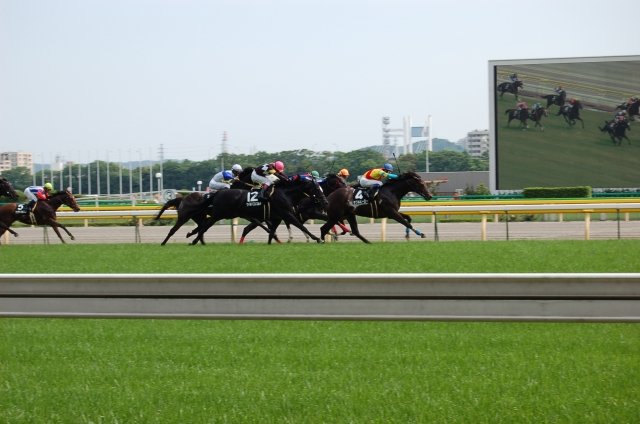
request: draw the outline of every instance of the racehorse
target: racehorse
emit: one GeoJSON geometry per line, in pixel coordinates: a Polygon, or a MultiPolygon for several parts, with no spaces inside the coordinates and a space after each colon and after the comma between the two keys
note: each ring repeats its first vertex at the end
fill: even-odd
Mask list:
{"type": "Polygon", "coordinates": [[[409,192],[414,192],[420,195],[426,200],[430,200],[432,197],[428,190],[425,182],[415,172],[406,172],[394,180],[389,181],[381,187],[374,199],[367,202],[355,205],[354,199],[359,198],[361,193],[352,187],[339,188],[328,196],[328,221],[321,228],[321,238],[325,237],[333,225],[345,219],[350,223],[352,233],[365,243],[370,242],[359,233],[356,216],[362,216],[376,218],[392,218],[406,227],[406,238],[409,239],[409,229],[424,239],[424,234],[412,226],[410,216],[399,212],[401,198],[409,192]]]}
{"type": "Polygon", "coordinates": [[[533,110],[529,113],[529,119],[535,122],[534,128],[535,127],[540,127],[540,131],[544,131],[544,128],[541,122],[543,117],[548,117],[548,113],[546,108],[542,107],[538,107],[537,109],[533,110]]]}
{"type": "Polygon", "coordinates": [[[528,128],[527,121],[529,114],[528,110],[524,109],[520,110],[516,109],[507,109],[504,114],[508,114],[508,122],[507,126],[510,126],[510,122],[515,119],[520,120],[520,127],[524,129],[528,128]]]}
{"type": "Polygon", "coordinates": [[[204,225],[200,225],[194,230],[188,233],[187,237],[198,234],[191,244],[196,244],[207,230],[219,220],[239,217],[254,222],[266,222],[270,232],[269,243],[275,236],[275,228],[273,223],[279,220],[292,224],[319,244],[323,241],[308,231],[296,216],[293,206],[299,203],[306,197],[318,199],[323,208],[327,206],[327,200],[317,182],[313,180],[298,180],[293,181],[289,180],[279,182],[273,185],[273,192],[267,202],[258,200],[259,191],[238,189],[221,190],[212,198],[210,217],[204,225]]]}
{"type": "MultiPolygon", "coordinates": [[[[162,207],[154,219],[159,220],[164,212],[168,209],[172,207],[177,210],[177,218],[176,222],[169,231],[161,245],[165,245],[172,236],[187,222],[191,219],[199,226],[204,226],[206,222],[207,216],[211,213],[210,202],[210,198],[218,193],[208,193],[204,195],[199,192],[193,192],[183,197],[177,197],[166,202],[162,207]]],[[[257,222],[256,226],[261,226],[265,231],[269,232],[268,228],[257,222]]],[[[204,239],[200,238],[200,243],[205,245],[204,239]]]]}
{"type": "Polygon", "coordinates": [[[4,177],[0,176],[0,196],[5,196],[11,199],[12,200],[16,200],[18,199],[18,195],[17,193],[10,182],[4,177]]]}
{"type": "Polygon", "coordinates": [[[617,122],[613,121],[605,121],[604,127],[599,129],[603,132],[607,132],[611,138],[612,142],[616,145],[621,145],[622,139],[627,139],[629,145],[631,140],[625,134],[627,128],[630,132],[631,128],[627,120],[617,122]]]}
{"type": "Polygon", "coordinates": [[[556,105],[560,107],[564,105],[566,98],[566,93],[563,89],[559,94],[554,94],[544,95],[540,97],[543,98],[547,100],[547,103],[546,108],[549,109],[551,105],[556,105]]]}
{"type": "MultiPolygon", "coordinates": [[[[324,209],[315,198],[308,197],[301,200],[299,204],[294,206],[294,210],[299,221],[303,223],[311,219],[315,219],[323,221],[327,221],[328,217],[324,209]]],[[[326,197],[338,188],[346,187],[346,183],[344,179],[330,172],[319,184],[325,196],[326,197]]],[[[245,238],[251,231],[257,227],[256,223],[251,223],[244,229],[239,243],[244,243],[245,238]]],[[[344,224],[338,223],[344,234],[351,232],[344,224]]],[[[286,224],[289,234],[288,241],[291,242],[293,238],[291,229],[289,224],[286,224]]],[[[275,228],[279,227],[280,221],[273,222],[275,228]]],[[[307,241],[310,239],[307,236],[307,241]]]]}
{"type": "Polygon", "coordinates": [[[579,117],[580,111],[583,108],[582,103],[576,100],[573,105],[569,104],[563,105],[555,116],[562,115],[567,123],[571,126],[575,125],[577,119],[581,122],[583,129],[584,127],[584,121],[579,117]]]}
{"type": "Polygon", "coordinates": [[[501,99],[505,92],[511,93],[515,95],[515,99],[518,100],[518,89],[523,87],[523,82],[519,80],[512,82],[504,82],[498,85],[497,90],[500,94],[501,99]]]}
{"type": "Polygon", "coordinates": [[[628,102],[626,102],[616,107],[617,110],[625,110],[627,113],[629,119],[631,120],[636,115],[640,115],[640,99],[639,99],[628,102]]]}
{"type": "Polygon", "coordinates": [[[71,191],[67,190],[55,193],[47,200],[38,200],[32,211],[35,222],[32,222],[30,214],[24,212],[24,205],[20,204],[12,203],[0,206],[0,221],[6,228],[0,226],[0,237],[16,220],[28,225],[50,225],[63,244],[65,242],[60,233],[58,228],[62,228],[73,241],[75,238],[64,225],[56,221],[56,211],[63,204],[71,208],[74,212],[78,212],[80,209],[71,191]]]}
{"type": "MultiPolygon", "coordinates": [[[[18,195],[10,182],[4,177],[0,176],[0,196],[5,196],[13,200],[18,200],[18,195]]],[[[19,233],[17,233],[4,224],[0,222],[0,229],[7,231],[14,236],[17,237],[19,233]]]]}

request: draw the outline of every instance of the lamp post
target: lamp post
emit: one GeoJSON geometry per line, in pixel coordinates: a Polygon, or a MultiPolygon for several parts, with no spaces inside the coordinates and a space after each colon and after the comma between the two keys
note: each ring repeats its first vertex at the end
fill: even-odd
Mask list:
{"type": "Polygon", "coordinates": [[[162,174],[161,172],[157,172],[155,175],[155,176],[157,180],[157,185],[158,193],[161,194],[162,190],[162,174]]]}
{"type": "Polygon", "coordinates": [[[201,191],[202,183],[201,179],[200,181],[199,179],[196,183],[198,187],[198,191],[201,191]]]}

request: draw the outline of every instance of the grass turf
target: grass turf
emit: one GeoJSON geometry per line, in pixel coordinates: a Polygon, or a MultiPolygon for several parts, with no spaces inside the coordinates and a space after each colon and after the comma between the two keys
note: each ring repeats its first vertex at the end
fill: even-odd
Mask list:
{"type": "Polygon", "coordinates": [[[359,243],[307,244],[300,243],[279,245],[253,244],[240,245],[218,243],[205,246],[134,244],[110,245],[10,245],[2,247],[2,273],[255,273],[410,273],[539,272],[638,272],[637,254],[640,250],[640,240],[568,241],[460,241],[433,243],[422,242],[418,243],[393,242],[368,245],[359,243]]]}

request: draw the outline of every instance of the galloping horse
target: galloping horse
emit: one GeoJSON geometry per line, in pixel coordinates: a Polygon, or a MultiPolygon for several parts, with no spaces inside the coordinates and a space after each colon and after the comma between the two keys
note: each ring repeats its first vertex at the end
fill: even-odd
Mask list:
{"type": "MultiPolygon", "coordinates": [[[[328,217],[323,207],[319,204],[318,199],[309,197],[302,199],[300,203],[294,206],[294,210],[299,221],[303,223],[311,219],[315,219],[323,221],[327,221],[328,217]]],[[[326,197],[338,188],[346,187],[346,183],[344,179],[330,172],[319,184],[325,196],[326,197]]],[[[251,231],[257,227],[256,223],[251,223],[244,229],[239,243],[244,243],[245,238],[251,231]]],[[[344,234],[351,232],[344,224],[338,223],[344,234]]],[[[291,242],[293,238],[291,229],[289,224],[286,224],[289,234],[288,241],[291,242]]],[[[280,222],[274,221],[273,223],[276,229],[279,226],[280,222]]],[[[308,236],[306,241],[309,241],[308,236]]]]}
{"type": "Polygon", "coordinates": [[[629,119],[631,120],[636,115],[640,115],[640,99],[636,100],[635,100],[623,103],[615,108],[618,110],[625,110],[627,113],[629,119]]]}
{"type": "Polygon", "coordinates": [[[566,98],[566,93],[563,89],[559,94],[554,94],[544,95],[540,97],[543,98],[547,100],[546,108],[549,109],[551,105],[556,105],[560,107],[564,105],[566,98]]]}
{"type": "MultiPolygon", "coordinates": [[[[47,200],[39,200],[32,211],[36,225],[50,225],[63,244],[65,242],[60,233],[58,228],[62,228],[73,241],[75,238],[64,225],[56,221],[56,212],[59,207],[64,204],[71,208],[74,212],[78,212],[80,209],[71,191],[67,190],[65,191],[60,191],[54,194],[47,200]]],[[[30,214],[21,212],[24,205],[19,205],[15,203],[11,203],[0,207],[0,222],[6,227],[0,227],[0,237],[15,221],[19,221],[30,226],[34,224],[31,220],[30,214]]]]}
{"type": "Polygon", "coordinates": [[[505,92],[511,93],[515,95],[515,99],[518,100],[518,89],[523,87],[523,82],[519,80],[512,82],[505,82],[498,85],[497,90],[500,94],[501,99],[505,92]]]}
{"type": "Polygon", "coordinates": [[[323,241],[308,231],[296,216],[294,206],[307,197],[318,199],[323,208],[327,205],[327,200],[317,182],[313,181],[295,180],[297,181],[282,181],[274,185],[273,192],[267,202],[257,200],[258,192],[254,190],[232,189],[219,191],[212,199],[210,217],[204,225],[200,225],[194,230],[187,234],[187,238],[197,234],[192,244],[196,244],[207,230],[218,221],[222,219],[243,218],[253,222],[266,222],[270,232],[269,243],[275,236],[275,229],[273,222],[280,220],[293,225],[318,243],[323,241]]]}
{"type": "MultiPolygon", "coordinates": [[[[177,210],[177,218],[176,222],[169,231],[161,245],[165,245],[172,236],[187,222],[191,219],[199,226],[204,226],[206,222],[207,216],[211,214],[211,202],[209,197],[218,194],[210,193],[204,195],[199,192],[193,192],[183,197],[177,197],[166,202],[162,207],[154,219],[159,220],[163,213],[168,209],[172,207],[177,210]]],[[[257,221],[256,226],[262,227],[265,231],[269,232],[270,230],[257,221]]],[[[199,242],[204,245],[206,244],[203,238],[199,238],[199,242]]]]}
{"type": "Polygon", "coordinates": [[[11,199],[12,200],[16,200],[18,199],[18,195],[17,193],[10,182],[4,177],[0,176],[0,196],[5,196],[11,199]]]}
{"type": "MultiPolygon", "coordinates": [[[[0,176],[0,196],[5,196],[9,198],[14,201],[18,199],[18,195],[17,193],[9,181],[4,177],[0,176]]],[[[17,233],[4,224],[0,222],[0,229],[7,231],[14,236],[17,237],[19,233],[17,233]]]]}
{"type": "Polygon", "coordinates": [[[409,230],[423,238],[424,234],[412,226],[410,216],[399,212],[401,198],[409,192],[414,192],[420,195],[426,200],[430,200],[432,197],[428,190],[424,181],[415,172],[408,172],[401,175],[395,180],[391,180],[380,188],[376,197],[367,203],[354,205],[354,194],[359,197],[353,187],[339,188],[328,197],[328,221],[321,228],[321,238],[325,237],[333,225],[345,219],[350,223],[352,233],[365,243],[370,242],[359,233],[356,216],[362,216],[376,218],[392,218],[406,227],[406,238],[409,239],[409,230]]]}
{"type": "Polygon", "coordinates": [[[529,114],[529,119],[535,122],[534,128],[535,127],[540,127],[540,131],[544,131],[544,128],[541,122],[543,117],[548,117],[548,113],[546,108],[542,107],[532,110],[529,114]]]}
{"type": "Polygon", "coordinates": [[[529,114],[528,110],[522,109],[523,110],[513,109],[507,109],[504,114],[508,114],[508,121],[507,126],[510,126],[511,121],[516,119],[520,121],[520,127],[524,129],[528,128],[527,121],[529,114]]]}
{"type": "Polygon", "coordinates": [[[582,103],[576,100],[572,106],[571,104],[563,105],[555,116],[562,115],[567,123],[571,126],[575,125],[577,119],[581,122],[583,129],[584,127],[584,121],[580,117],[580,109],[583,109],[582,103]]]}
{"type": "Polygon", "coordinates": [[[630,132],[631,128],[627,120],[617,122],[613,121],[605,121],[604,127],[599,129],[603,132],[607,132],[611,139],[614,144],[620,146],[622,141],[622,139],[626,139],[630,145],[630,140],[625,133],[628,128],[630,132]]]}

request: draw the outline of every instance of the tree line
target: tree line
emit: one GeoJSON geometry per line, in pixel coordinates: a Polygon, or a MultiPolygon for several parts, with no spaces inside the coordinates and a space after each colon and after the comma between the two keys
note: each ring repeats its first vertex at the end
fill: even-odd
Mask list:
{"type": "MultiPolygon", "coordinates": [[[[328,173],[336,173],[343,168],[347,168],[351,175],[351,181],[371,168],[380,167],[385,161],[382,154],[373,150],[359,150],[348,152],[317,152],[305,149],[273,153],[261,151],[251,155],[223,153],[215,158],[201,161],[179,160],[167,160],[162,163],[162,184],[165,189],[191,190],[198,189],[197,182],[201,180],[203,190],[214,174],[237,163],[244,167],[259,165],[281,159],[285,164],[285,173],[289,175],[317,170],[322,176],[328,173]]],[[[109,194],[148,192],[158,190],[156,174],[161,170],[159,162],[150,162],[134,167],[130,164],[122,164],[114,162],[95,161],[88,164],[66,164],[62,170],[52,172],[48,170],[36,172],[35,179],[36,184],[42,184],[44,180],[52,182],[56,189],[60,189],[60,180],[65,187],[71,186],[74,192],[81,194],[109,194]]],[[[488,153],[479,158],[471,157],[467,152],[443,151],[429,153],[429,172],[481,171],[488,170],[488,153]]],[[[402,172],[410,171],[424,172],[426,167],[425,154],[405,154],[388,160],[398,170],[402,172]]],[[[19,167],[11,170],[3,171],[2,175],[11,181],[18,192],[33,184],[34,176],[27,168],[19,167]]]]}

